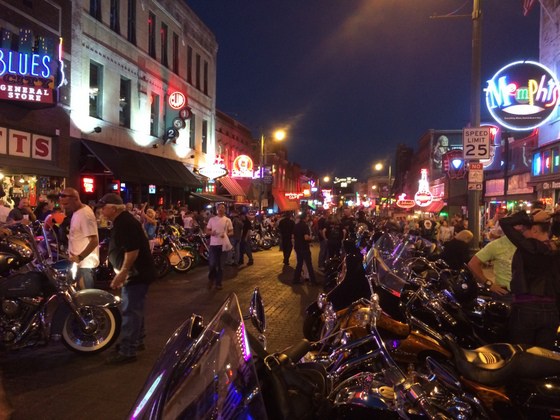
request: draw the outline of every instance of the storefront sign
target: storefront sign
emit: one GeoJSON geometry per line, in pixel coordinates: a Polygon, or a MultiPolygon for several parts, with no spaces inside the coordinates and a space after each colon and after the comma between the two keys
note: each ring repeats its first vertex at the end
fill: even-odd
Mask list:
{"type": "Polygon", "coordinates": [[[303,197],[303,193],[285,193],[285,196],[290,200],[297,200],[303,197]]]}
{"type": "Polygon", "coordinates": [[[63,80],[62,64],[60,55],[62,50],[60,43],[59,48],[59,57],[55,57],[45,54],[37,54],[14,51],[0,47],[0,100],[20,101],[30,103],[38,103],[51,105],[55,103],[55,98],[54,91],[59,87],[63,80]]]}
{"type": "Polygon", "coordinates": [[[177,91],[170,94],[168,99],[168,103],[171,108],[175,110],[179,110],[183,108],[186,104],[186,98],[184,94],[180,92],[177,91]]]}
{"type": "Polygon", "coordinates": [[[95,185],[94,178],[90,177],[83,177],[82,179],[82,183],[83,191],[86,193],[93,193],[95,190],[95,185]]]}
{"type": "Polygon", "coordinates": [[[212,165],[198,169],[198,173],[206,177],[211,180],[217,179],[227,175],[228,171],[225,166],[224,160],[222,156],[218,155],[215,160],[215,163],[212,165]]]}
{"type": "Polygon", "coordinates": [[[253,178],[253,161],[249,156],[245,155],[238,155],[234,161],[231,173],[233,178],[253,178]]]}
{"type": "Polygon", "coordinates": [[[404,193],[399,196],[399,197],[396,203],[396,205],[400,208],[408,209],[414,207],[416,204],[414,200],[410,199],[406,199],[406,194],[404,193]]]}
{"type": "Polygon", "coordinates": [[[542,188],[543,190],[560,189],[560,182],[554,181],[550,182],[545,182],[542,184],[542,188]]]}
{"type": "Polygon", "coordinates": [[[488,83],[485,90],[487,107],[492,116],[499,124],[512,130],[529,130],[538,127],[546,122],[554,113],[558,104],[559,96],[559,89],[557,77],[551,70],[539,63],[531,61],[519,61],[507,65],[498,71],[488,83]]]}
{"type": "Polygon", "coordinates": [[[421,207],[426,207],[430,205],[433,200],[433,196],[429,189],[429,182],[427,176],[427,169],[421,169],[421,177],[419,181],[419,188],[415,195],[414,200],[416,204],[421,207]]]}
{"type": "Polygon", "coordinates": [[[43,160],[52,160],[52,137],[44,136],[27,132],[0,127],[0,154],[43,160]]]}

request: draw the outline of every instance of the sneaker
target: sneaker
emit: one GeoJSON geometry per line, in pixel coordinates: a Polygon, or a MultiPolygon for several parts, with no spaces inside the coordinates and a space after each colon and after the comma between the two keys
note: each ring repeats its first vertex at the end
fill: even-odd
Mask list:
{"type": "Polygon", "coordinates": [[[248,260],[247,266],[250,266],[254,264],[253,260],[249,261],[248,260]]]}
{"type": "Polygon", "coordinates": [[[127,356],[117,352],[109,356],[106,360],[106,364],[118,365],[123,364],[131,363],[137,361],[137,355],[127,356]]]}

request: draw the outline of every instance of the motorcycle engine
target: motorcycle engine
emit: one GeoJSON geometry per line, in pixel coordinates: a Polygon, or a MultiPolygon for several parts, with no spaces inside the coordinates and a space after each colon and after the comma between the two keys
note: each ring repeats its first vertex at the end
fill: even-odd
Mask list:
{"type": "Polygon", "coordinates": [[[1,304],[2,312],[9,317],[12,318],[20,314],[21,310],[21,306],[19,302],[14,300],[3,299],[1,304]]]}
{"type": "Polygon", "coordinates": [[[23,298],[19,300],[3,299],[0,304],[1,309],[0,318],[0,335],[2,342],[6,345],[13,342],[21,334],[22,326],[26,325],[36,311],[32,309],[41,303],[41,298],[23,298]]]}

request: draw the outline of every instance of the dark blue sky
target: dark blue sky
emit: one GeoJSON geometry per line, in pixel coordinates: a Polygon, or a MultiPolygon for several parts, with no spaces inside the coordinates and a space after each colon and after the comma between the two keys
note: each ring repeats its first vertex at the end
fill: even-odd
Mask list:
{"type": "MultiPolygon", "coordinates": [[[[286,143],[289,159],[321,174],[364,177],[372,173],[371,167],[374,162],[392,156],[399,142],[415,148],[420,137],[428,129],[461,129],[468,124],[471,69],[471,47],[472,27],[470,18],[430,19],[433,14],[445,15],[459,9],[458,14],[471,14],[473,0],[186,0],[188,5],[214,33],[218,42],[217,106],[249,127],[256,137],[277,127],[290,127],[286,143]]],[[[482,56],[482,84],[506,63],[523,59],[538,60],[539,5],[528,16],[523,18],[521,0],[481,0],[483,13],[482,56]]],[[[491,121],[483,103],[482,121],[491,121]]]]}

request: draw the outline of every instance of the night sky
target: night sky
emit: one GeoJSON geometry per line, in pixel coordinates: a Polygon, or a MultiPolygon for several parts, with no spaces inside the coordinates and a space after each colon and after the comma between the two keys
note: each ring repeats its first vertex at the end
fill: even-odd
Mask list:
{"type": "MultiPolygon", "coordinates": [[[[366,177],[372,173],[372,163],[392,158],[399,142],[415,148],[420,137],[429,129],[461,129],[468,124],[470,110],[471,48],[472,26],[470,18],[430,19],[431,15],[471,14],[473,0],[186,0],[188,5],[215,34],[218,44],[217,107],[249,127],[256,138],[281,126],[290,129],[286,143],[289,159],[321,175],[366,177]]],[[[522,0],[481,0],[483,15],[482,52],[482,84],[508,62],[524,59],[538,60],[539,24],[540,6],[536,5],[527,18],[522,15],[522,0]]],[[[481,91],[481,121],[491,122],[481,91]]]]}

